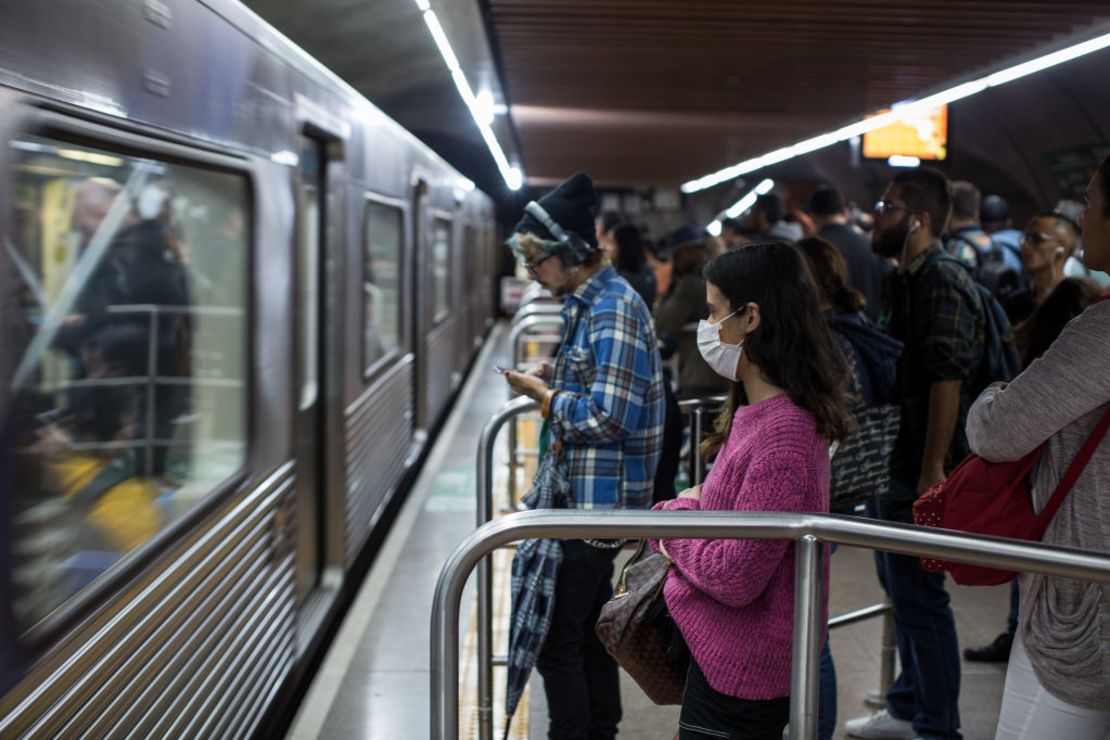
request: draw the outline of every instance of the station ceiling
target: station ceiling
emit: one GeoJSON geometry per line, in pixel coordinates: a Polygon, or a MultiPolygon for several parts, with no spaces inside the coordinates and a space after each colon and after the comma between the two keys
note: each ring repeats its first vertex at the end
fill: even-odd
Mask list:
{"type": "MultiPolygon", "coordinates": [[[[829,129],[894,103],[1024,58],[1110,23],[1110,1],[896,0],[430,0],[438,14],[468,14],[484,27],[499,96],[510,104],[512,152],[521,158],[530,185],[550,184],[577,168],[591,172],[600,183],[613,186],[670,186],[829,129]]],[[[394,117],[464,168],[454,147],[476,163],[486,155],[467,111],[461,104],[412,0],[247,0],[251,6],[394,117]]]]}

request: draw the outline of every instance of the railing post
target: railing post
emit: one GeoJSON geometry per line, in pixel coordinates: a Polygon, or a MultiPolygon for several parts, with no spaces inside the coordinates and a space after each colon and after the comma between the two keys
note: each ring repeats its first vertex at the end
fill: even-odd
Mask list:
{"type": "Polygon", "coordinates": [[[821,621],[824,572],[824,543],[820,540],[902,554],[947,559],[998,568],[1110,583],[1110,557],[1106,554],[897,524],[872,522],[841,516],[770,512],[733,512],[569,511],[552,510],[515,513],[487,523],[466,537],[449,556],[437,581],[431,615],[431,727],[433,740],[457,740],[459,727],[459,612],[462,593],[471,570],[497,547],[527,538],[593,538],[602,539],[651,538],[712,539],[796,539],[790,739],[813,738],[816,732],[819,685],[818,669],[824,629],[821,621]]]}
{"type": "Polygon", "coordinates": [[[698,485],[703,482],[705,462],[699,450],[704,431],[704,408],[699,404],[693,411],[691,438],[691,460],[692,474],[691,487],[698,485]]]}
{"type": "Polygon", "coordinates": [[[148,373],[146,399],[146,442],[144,454],[144,475],[153,477],[156,415],[155,408],[157,390],[159,327],[159,312],[157,306],[152,306],[150,312],[147,360],[148,373]]]}
{"type": "MultiPolygon", "coordinates": [[[[491,740],[493,736],[493,586],[492,555],[480,559],[478,566],[477,601],[478,699],[477,703],[479,740],[491,740]]],[[[503,407],[488,420],[480,433],[476,465],[476,524],[479,528],[493,518],[493,489],[494,447],[498,435],[507,420],[515,421],[518,415],[535,409],[539,405],[529,398],[519,397],[503,407]]],[[[510,476],[516,474],[510,469],[510,476]]]]}
{"type": "Polygon", "coordinates": [[[879,693],[885,703],[885,696],[887,691],[894,682],[895,676],[896,643],[894,634],[893,609],[890,598],[886,597],[885,602],[888,608],[883,616],[882,625],[882,643],[880,661],[880,680],[879,693]]]}
{"type": "Polygon", "coordinates": [[[789,740],[809,740],[816,737],[819,687],[819,663],[823,642],[824,626],[821,622],[823,586],[823,558],[824,546],[814,535],[804,535],[795,544],[795,574],[793,644],[789,730],[789,740]]]}

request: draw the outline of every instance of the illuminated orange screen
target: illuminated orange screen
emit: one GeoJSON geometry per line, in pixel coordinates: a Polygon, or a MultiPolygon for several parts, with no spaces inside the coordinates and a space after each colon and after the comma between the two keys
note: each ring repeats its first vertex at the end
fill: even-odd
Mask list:
{"type": "Polygon", "coordinates": [[[894,155],[912,156],[930,160],[945,160],[947,152],[947,106],[942,106],[929,113],[903,121],[896,122],[864,134],[863,141],[863,155],[868,158],[878,158],[885,159],[894,155]]]}

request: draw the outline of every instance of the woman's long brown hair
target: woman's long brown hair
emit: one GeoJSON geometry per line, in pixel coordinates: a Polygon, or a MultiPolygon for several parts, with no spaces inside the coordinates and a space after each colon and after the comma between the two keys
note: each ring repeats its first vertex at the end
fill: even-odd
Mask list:
{"type": "MultiPolygon", "coordinates": [[[[851,420],[847,400],[847,365],[820,310],[817,290],[805,262],[797,250],[781,242],[757,242],[715,257],[705,268],[705,278],[726,296],[734,310],[752,301],[760,307],[761,325],[745,339],[743,352],[771,383],[784,389],[794,403],[810,412],[815,418],[819,433],[830,441],[842,439],[850,430],[851,420]]],[[[742,384],[735,381],[712,432],[701,446],[702,454],[708,458],[717,453],[729,435],[735,410],[745,401],[742,384]]]]}

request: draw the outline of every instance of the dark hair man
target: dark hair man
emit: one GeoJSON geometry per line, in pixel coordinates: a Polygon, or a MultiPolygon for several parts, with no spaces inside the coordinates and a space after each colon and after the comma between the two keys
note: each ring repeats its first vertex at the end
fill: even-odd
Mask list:
{"type": "Polygon", "coordinates": [[[751,221],[756,233],[760,239],[768,239],[793,243],[802,238],[803,234],[800,225],[784,221],[785,212],[784,205],[781,197],[775,193],[769,192],[757,197],[751,211],[751,221]]]}
{"type": "MultiPolygon", "coordinates": [[[[996,295],[1011,290],[1021,272],[1020,245],[1016,251],[1004,241],[1009,234],[1002,234],[996,239],[980,222],[983,201],[979,190],[972,182],[958,181],[953,184],[953,207],[944,248],[976,272],[978,279],[996,295]]],[[[991,206],[997,208],[997,195],[989,198],[991,206]]]]}
{"type": "Polygon", "coordinates": [[[983,229],[991,238],[995,245],[1001,248],[1003,259],[1007,267],[1020,274],[1021,270],[1021,246],[1024,236],[1021,230],[1013,228],[1010,205],[1003,197],[994,194],[984,196],[980,205],[980,223],[983,229]]]}
{"type": "MultiPolygon", "coordinates": [[[[946,255],[940,241],[951,211],[951,188],[945,175],[927,167],[898,173],[878,204],[873,246],[880,255],[897,258],[900,266],[891,281],[887,331],[906,345],[899,364],[898,391],[902,417],[891,460],[891,488],[888,495],[872,504],[872,514],[889,521],[912,522],[912,502],[923,492],[943,479],[969,451],[964,426],[970,402],[969,385],[983,357],[985,323],[978,291],[966,269],[946,255]]],[[[881,584],[891,598],[902,672],[887,693],[887,708],[881,713],[847,722],[848,735],[867,738],[900,738],[905,737],[960,738],[958,704],[961,670],[955,626],[943,575],[924,571],[917,557],[880,553],[876,557],[881,584]]]]}
{"type": "Polygon", "coordinates": [[[727,250],[735,249],[743,246],[751,242],[750,234],[745,229],[740,220],[733,218],[725,218],[722,222],[721,238],[727,250]]]}
{"type": "Polygon", "coordinates": [[[817,236],[833,244],[844,258],[848,269],[850,286],[862,293],[867,300],[867,313],[874,320],[878,320],[882,307],[883,283],[888,270],[889,261],[878,259],[872,250],[869,238],[849,224],[849,216],[841,192],[830,186],[823,186],[814,191],[807,207],[818,229],[817,236]]]}
{"type": "MultiPolygon", "coordinates": [[[[640,508],[650,504],[662,439],[664,402],[662,366],[650,310],[633,288],[609,265],[596,240],[593,212],[598,200],[589,176],[577,172],[539,200],[529,203],[509,242],[531,277],[563,300],[563,336],[555,361],[527,373],[505,373],[513,390],[539,401],[548,427],[547,456],[558,453],[567,466],[569,506],[592,509],[640,508]]],[[[550,625],[535,664],[544,679],[552,738],[615,738],[621,711],[617,666],[596,637],[594,625],[611,592],[612,567],[620,545],[571,539],[559,541],[550,625]]]]}

